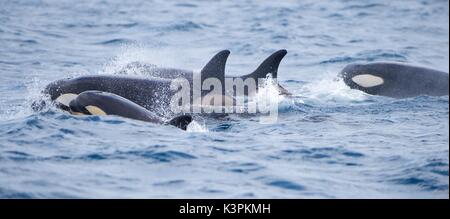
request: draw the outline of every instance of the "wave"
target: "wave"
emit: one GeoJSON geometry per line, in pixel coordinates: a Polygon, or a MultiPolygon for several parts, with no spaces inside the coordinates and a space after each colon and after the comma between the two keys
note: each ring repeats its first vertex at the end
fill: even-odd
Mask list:
{"type": "Polygon", "coordinates": [[[130,44],[134,42],[136,41],[134,41],[129,39],[121,38],[115,38],[117,39],[113,39],[102,41],[95,43],[93,44],[100,45],[123,45],[130,44]]]}
{"type": "Polygon", "coordinates": [[[406,62],[407,60],[407,54],[394,51],[386,50],[380,50],[376,49],[378,50],[370,50],[359,52],[354,55],[350,56],[341,56],[322,61],[318,64],[327,64],[346,63],[359,62],[364,61],[368,62],[379,61],[391,61],[406,62]]]}

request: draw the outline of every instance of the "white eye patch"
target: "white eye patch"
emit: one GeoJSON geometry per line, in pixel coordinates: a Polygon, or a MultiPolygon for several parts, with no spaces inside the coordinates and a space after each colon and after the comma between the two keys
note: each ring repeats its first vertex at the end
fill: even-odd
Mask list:
{"type": "Polygon", "coordinates": [[[65,106],[69,107],[70,102],[78,97],[78,95],[77,94],[69,93],[65,93],[67,94],[63,94],[59,96],[56,100],[56,102],[57,102],[65,106]]]}
{"type": "Polygon", "coordinates": [[[384,82],[383,78],[376,76],[368,74],[360,74],[362,75],[357,75],[353,77],[352,76],[352,81],[361,86],[366,88],[371,87],[377,86],[383,84],[384,82]]]}
{"type": "Polygon", "coordinates": [[[90,105],[89,105],[85,107],[87,111],[88,111],[93,115],[107,115],[103,110],[98,107],[90,105]]]}

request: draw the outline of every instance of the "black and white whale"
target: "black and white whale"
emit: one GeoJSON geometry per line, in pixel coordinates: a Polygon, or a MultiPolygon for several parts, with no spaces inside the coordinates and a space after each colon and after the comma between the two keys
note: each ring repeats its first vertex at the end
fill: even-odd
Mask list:
{"type": "Polygon", "coordinates": [[[163,120],[161,117],[139,105],[118,95],[100,91],[91,91],[84,91],[78,95],[68,103],[64,103],[68,106],[70,113],[78,115],[80,114],[85,115],[115,115],[137,120],[160,124],[169,124],[177,127],[185,131],[192,120],[192,117],[188,115],[184,115],[176,117],[168,121],[163,120]]]}
{"type": "Polygon", "coordinates": [[[423,67],[413,66],[401,63],[389,62],[374,62],[376,63],[362,64],[349,64],[339,73],[346,85],[353,89],[357,89],[369,94],[398,98],[405,98],[423,95],[436,96],[440,96],[449,95],[449,75],[448,73],[423,67]]]}
{"type": "MultiPolygon", "coordinates": [[[[273,53],[262,62],[252,73],[240,76],[225,76],[218,78],[222,83],[224,85],[225,80],[230,80],[241,79],[244,81],[249,78],[254,80],[256,82],[260,79],[264,79],[270,74],[272,78],[276,79],[278,76],[278,70],[280,63],[287,53],[287,52],[284,48],[273,53]]],[[[118,72],[118,74],[125,73],[130,69],[138,70],[143,74],[148,76],[162,78],[167,79],[184,78],[188,80],[191,85],[195,74],[193,71],[189,71],[181,69],[169,68],[161,68],[151,64],[139,62],[131,62],[118,72]]],[[[277,88],[279,94],[284,95],[292,95],[278,83],[277,88]]],[[[251,95],[258,91],[258,86],[255,87],[257,88],[253,91],[245,90],[244,95],[251,95]]],[[[223,50],[218,53],[224,56],[225,54],[229,55],[231,51],[227,50],[223,50]]],[[[201,81],[204,81],[208,76],[201,74],[201,81]]],[[[235,93],[235,90],[228,90],[227,92],[231,94],[235,93]]],[[[225,86],[223,86],[221,90],[225,91],[225,86]]]]}

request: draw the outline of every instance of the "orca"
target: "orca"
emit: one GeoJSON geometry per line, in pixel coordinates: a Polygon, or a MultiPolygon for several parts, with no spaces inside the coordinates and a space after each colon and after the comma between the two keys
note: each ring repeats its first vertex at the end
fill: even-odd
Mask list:
{"type": "Polygon", "coordinates": [[[72,95],[70,96],[72,100],[65,102],[60,102],[63,104],[68,104],[66,106],[72,114],[80,115],[115,115],[137,120],[160,124],[169,124],[177,127],[185,131],[192,120],[192,117],[188,115],[184,115],[176,117],[169,121],[164,121],[161,117],[150,111],[127,99],[115,94],[101,91],[89,90],[90,91],[85,91],[76,96],[72,95]]]}
{"type": "MultiPolygon", "coordinates": [[[[122,74],[126,73],[128,69],[137,69],[142,73],[148,76],[162,78],[166,79],[185,78],[192,84],[194,73],[193,71],[188,71],[180,69],[166,68],[159,68],[154,65],[146,63],[138,62],[131,62],[118,72],[118,74],[122,74]]],[[[237,78],[244,80],[251,78],[256,82],[261,78],[265,79],[269,73],[273,78],[277,78],[279,65],[281,61],[285,56],[288,50],[282,49],[275,52],[265,59],[252,73],[237,77],[230,76],[226,76],[219,78],[222,83],[226,79],[231,79],[233,80],[237,78]]],[[[288,96],[292,94],[289,92],[278,83],[277,87],[279,94],[288,96]]],[[[217,54],[224,56],[230,54],[230,50],[222,50],[217,54]]],[[[252,95],[253,93],[246,90],[244,95],[252,95]]],[[[225,95],[225,84],[223,83],[222,89],[225,95]]],[[[234,89],[233,91],[227,91],[228,95],[234,93],[234,89]]],[[[218,66],[219,63],[216,63],[210,67],[218,66]]],[[[202,71],[202,82],[205,78],[202,71]]],[[[219,61],[227,61],[222,59],[216,59],[219,61]]],[[[259,89],[256,87],[256,91],[259,89]]]]}
{"type": "Polygon", "coordinates": [[[433,96],[442,96],[449,95],[449,73],[422,67],[414,66],[402,63],[392,62],[374,62],[376,63],[360,64],[356,63],[347,65],[338,75],[343,78],[344,83],[353,89],[357,89],[369,94],[384,96],[395,98],[406,98],[424,95],[433,96]]]}

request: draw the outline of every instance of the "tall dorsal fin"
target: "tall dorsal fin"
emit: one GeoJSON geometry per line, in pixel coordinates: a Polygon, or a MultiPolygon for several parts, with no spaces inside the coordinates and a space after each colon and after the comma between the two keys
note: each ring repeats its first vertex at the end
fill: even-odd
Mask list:
{"type": "Polygon", "coordinates": [[[219,52],[205,65],[201,71],[201,78],[202,84],[205,79],[210,78],[215,78],[219,79],[223,84],[224,80],[225,70],[225,65],[230,52],[229,50],[223,50],[219,52]]]}
{"type": "Polygon", "coordinates": [[[243,76],[243,78],[248,78],[250,77],[255,79],[260,78],[266,78],[267,73],[271,73],[273,78],[277,78],[277,73],[279,65],[281,61],[287,53],[288,52],[284,49],[277,51],[264,60],[255,71],[247,75],[243,76]]]}

